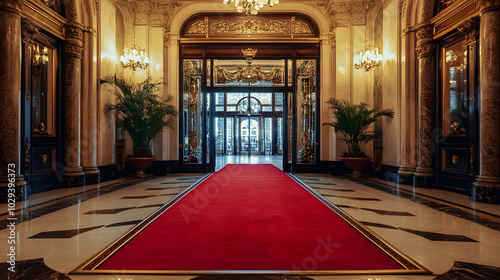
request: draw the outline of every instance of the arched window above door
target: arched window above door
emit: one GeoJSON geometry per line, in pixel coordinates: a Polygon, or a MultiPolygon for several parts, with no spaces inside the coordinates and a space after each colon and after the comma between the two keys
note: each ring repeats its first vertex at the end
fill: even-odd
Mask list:
{"type": "Polygon", "coordinates": [[[237,110],[238,114],[253,115],[260,115],[262,111],[262,105],[257,98],[250,96],[249,97],[245,97],[239,100],[238,104],[237,105],[237,110]]]}

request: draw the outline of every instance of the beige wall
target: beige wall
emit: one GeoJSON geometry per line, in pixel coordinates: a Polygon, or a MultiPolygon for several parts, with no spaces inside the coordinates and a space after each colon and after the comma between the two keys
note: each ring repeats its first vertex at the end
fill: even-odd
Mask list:
{"type": "MultiPolygon", "coordinates": [[[[99,79],[116,72],[119,65],[119,56],[117,52],[116,39],[116,9],[110,1],[106,0],[101,2],[101,10],[100,43],[100,75],[99,79]]],[[[110,91],[112,87],[108,85],[104,85],[99,88],[98,105],[98,126],[99,130],[98,141],[98,165],[109,165],[115,163],[115,119],[112,113],[104,113],[107,104],[114,102],[114,94],[110,91]]]]}
{"type": "Polygon", "coordinates": [[[400,146],[400,129],[399,125],[400,119],[400,114],[399,105],[401,101],[401,94],[398,90],[398,82],[400,78],[398,71],[398,43],[399,39],[398,22],[398,1],[392,1],[383,9],[383,54],[384,58],[383,65],[383,109],[388,108],[395,110],[395,116],[393,119],[384,117],[383,122],[383,164],[394,166],[399,166],[399,161],[400,149],[396,148],[400,146]]]}
{"type": "MultiPolygon", "coordinates": [[[[357,26],[335,27],[336,43],[334,49],[327,41],[329,37],[328,19],[318,10],[309,5],[297,3],[291,3],[286,5],[281,4],[275,7],[276,12],[300,11],[309,15],[317,21],[320,27],[321,49],[321,87],[320,123],[329,122],[332,117],[328,107],[325,103],[330,97],[346,99],[354,103],[364,102],[373,105],[373,73],[355,69],[353,65],[353,59],[357,51],[367,39],[373,39],[373,30],[367,30],[367,26],[357,26]]],[[[179,64],[179,45],[178,40],[181,25],[189,16],[198,12],[206,12],[207,4],[191,4],[177,12],[168,32],[168,41],[164,42],[164,28],[144,25],[131,27],[131,32],[125,32],[124,44],[133,41],[133,32],[150,59],[150,65],[147,70],[139,70],[135,72],[123,70],[119,66],[119,54],[110,57],[111,50],[116,50],[115,17],[116,10],[109,1],[105,0],[102,5],[101,29],[101,76],[120,71],[135,81],[142,81],[148,74],[156,79],[161,77],[166,84],[160,94],[173,96],[173,103],[177,108],[179,95],[178,74],[179,64]]],[[[393,147],[401,147],[401,131],[404,126],[401,121],[401,104],[406,100],[401,96],[403,89],[401,77],[404,72],[404,64],[398,64],[398,57],[402,51],[397,45],[400,39],[399,12],[399,2],[394,0],[383,8],[383,47],[384,61],[381,67],[383,78],[383,108],[393,108],[396,112],[395,118],[391,120],[387,119],[383,121],[384,147],[383,164],[399,166],[400,150],[393,147]]],[[[158,160],[178,160],[178,132],[176,128],[166,130],[154,140],[153,152],[158,160]]],[[[345,144],[338,140],[329,126],[321,126],[321,160],[338,160],[345,150],[345,144]]],[[[114,150],[113,121],[109,115],[100,119],[101,134],[100,138],[101,144],[100,151],[114,150]]],[[[100,108],[101,112],[105,103],[112,101],[112,96],[101,88],[100,108]]],[[[108,153],[100,153],[100,164],[113,162],[113,156],[108,153]]],[[[368,144],[362,148],[369,156],[372,152],[372,145],[368,144]]],[[[131,144],[127,143],[127,153],[131,153],[131,144]]],[[[125,29],[133,23],[126,19],[125,29]]]]}
{"type": "MultiPolygon", "coordinates": [[[[366,26],[350,26],[346,27],[336,27],[336,48],[335,52],[336,58],[335,70],[336,74],[335,85],[335,98],[347,100],[352,103],[357,103],[364,102],[372,105],[373,99],[373,70],[367,73],[361,69],[355,69],[353,60],[357,53],[367,39],[366,35],[366,26]]],[[[336,151],[332,160],[340,160],[340,156],[347,150],[345,143],[338,140],[341,135],[337,135],[337,140],[336,151]]],[[[362,148],[366,154],[370,156],[372,152],[372,147],[369,143],[362,148]]]]}

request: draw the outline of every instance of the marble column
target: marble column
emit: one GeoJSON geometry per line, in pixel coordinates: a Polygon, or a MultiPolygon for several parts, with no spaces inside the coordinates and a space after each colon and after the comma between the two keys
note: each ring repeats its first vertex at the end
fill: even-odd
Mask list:
{"type": "Polygon", "coordinates": [[[432,122],[433,110],[432,110],[435,73],[434,55],[435,51],[435,44],[432,39],[433,27],[429,24],[425,24],[417,28],[417,44],[416,48],[418,59],[418,73],[419,77],[418,92],[418,163],[414,175],[414,186],[421,187],[427,187],[434,186],[433,181],[435,177],[435,173],[432,167],[432,155],[435,151],[435,144],[432,137],[432,122]]]}
{"type": "Polygon", "coordinates": [[[475,200],[478,201],[492,203],[500,203],[500,0],[478,0],[480,15],[480,56],[479,60],[480,68],[480,87],[479,100],[480,104],[479,129],[479,172],[473,185],[475,200]]]}
{"type": "Polygon", "coordinates": [[[402,137],[401,150],[401,164],[398,171],[398,184],[404,184],[411,185],[413,181],[415,169],[417,163],[416,158],[418,149],[416,140],[417,130],[417,125],[415,121],[417,117],[416,107],[415,103],[417,102],[416,98],[417,94],[415,87],[416,80],[415,65],[417,62],[416,51],[415,53],[416,37],[415,30],[405,31],[402,34],[404,45],[405,56],[404,67],[404,82],[402,85],[404,92],[402,98],[401,114],[402,118],[401,133],[402,137]]]}
{"type": "Polygon", "coordinates": [[[100,173],[97,164],[97,96],[97,84],[95,72],[96,64],[93,59],[94,55],[94,40],[96,33],[94,29],[88,28],[84,31],[84,49],[82,63],[82,97],[81,101],[82,115],[81,126],[82,124],[81,147],[82,154],[81,155],[82,164],[85,175],[85,184],[96,184],[100,182],[100,173]]]}
{"type": "Polygon", "coordinates": [[[22,0],[0,0],[0,100],[0,202],[7,202],[7,198],[14,198],[18,201],[26,198],[28,194],[25,180],[23,175],[21,175],[21,142],[20,138],[21,132],[21,125],[20,121],[21,111],[20,95],[21,87],[21,19],[22,0]],[[14,196],[9,197],[9,193],[13,193],[8,189],[15,189],[14,196]]]}
{"type": "Polygon", "coordinates": [[[81,164],[81,128],[80,124],[81,112],[80,108],[81,88],[81,71],[83,51],[83,27],[76,23],[68,23],[66,27],[64,50],[64,125],[65,146],[64,149],[65,167],[63,171],[64,182],[67,187],[81,186],[85,184],[84,179],[84,173],[81,164]]]}

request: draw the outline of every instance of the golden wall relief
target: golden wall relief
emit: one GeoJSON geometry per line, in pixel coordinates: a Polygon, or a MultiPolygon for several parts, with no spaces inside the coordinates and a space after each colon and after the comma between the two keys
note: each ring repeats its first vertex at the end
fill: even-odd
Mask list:
{"type": "Polygon", "coordinates": [[[298,111],[298,131],[297,139],[302,139],[298,143],[298,163],[315,163],[316,154],[315,150],[316,140],[316,86],[316,60],[299,60],[297,63],[297,70],[298,76],[297,78],[298,92],[297,96],[298,100],[297,105],[299,106],[298,111]]]}
{"type": "Polygon", "coordinates": [[[207,16],[197,18],[188,23],[184,30],[185,37],[204,37],[208,38],[227,37],[239,37],[246,38],[249,36],[258,36],[288,38],[293,38],[294,36],[307,37],[317,37],[314,26],[312,26],[310,22],[303,18],[294,16],[258,18],[244,18],[234,17],[220,18],[216,16],[207,16]]]}
{"type": "Polygon", "coordinates": [[[202,60],[185,60],[183,64],[184,102],[184,125],[188,130],[184,132],[183,157],[185,163],[201,163],[201,141],[200,137],[202,129],[202,120],[203,122],[202,113],[203,111],[201,91],[202,65],[202,60]]]}

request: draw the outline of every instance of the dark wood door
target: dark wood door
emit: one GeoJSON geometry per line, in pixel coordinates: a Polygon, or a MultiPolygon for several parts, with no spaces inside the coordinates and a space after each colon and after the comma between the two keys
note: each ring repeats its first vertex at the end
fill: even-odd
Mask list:
{"type": "Polygon", "coordinates": [[[41,34],[36,36],[35,41],[31,42],[23,42],[22,85],[23,98],[22,119],[22,137],[24,146],[23,167],[23,173],[26,177],[30,188],[30,193],[35,193],[59,187],[62,183],[62,172],[64,167],[62,159],[61,134],[62,121],[60,117],[61,110],[59,78],[59,55],[58,42],[45,35],[41,34]]]}
{"type": "Polygon", "coordinates": [[[441,43],[439,53],[439,68],[440,76],[438,85],[439,89],[437,122],[438,126],[437,134],[437,169],[438,185],[443,188],[470,195],[471,188],[476,172],[475,168],[477,141],[477,67],[476,63],[477,47],[475,42],[467,44],[466,40],[458,34],[448,38],[441,43]]]}

